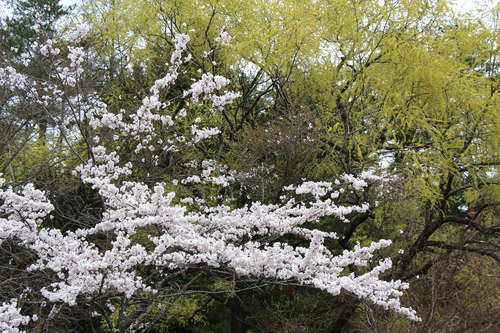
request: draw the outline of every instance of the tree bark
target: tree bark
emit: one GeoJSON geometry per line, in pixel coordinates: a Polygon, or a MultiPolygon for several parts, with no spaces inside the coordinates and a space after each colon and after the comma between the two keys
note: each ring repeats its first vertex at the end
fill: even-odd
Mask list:
{"type": "Polygon", "coordinates": [[[341,333],[346,325],[349,323],[350,319],[356,310],[360,303],[360,300],[351,296],[346,296],[348,297],[344,304],[342,311],[337,320],[324,331],[324,333],[341,333]]]}
{"type": "Polygon", "coordinates": [[[247,314],[245,310],[245,299],[251,296],[251,290],[245,290],[235,293],[235,295],[228,304],[231,311],[231,315],[230,332],[233,333],[246,333],[247,329],[247,314]]]}

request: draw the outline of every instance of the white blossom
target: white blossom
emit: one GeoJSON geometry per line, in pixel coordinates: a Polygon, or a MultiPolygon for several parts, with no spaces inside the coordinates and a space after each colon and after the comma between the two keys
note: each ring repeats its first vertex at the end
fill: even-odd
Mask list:
{"type": "MultiPolygon", "coordinates": [[[[25,316],[21,315],[17,306],[17,299],[11,299],[9,303],[3,303],[0,307],[0,330],[5,333],[16,333],[25,332],[19,330],[19,326],[28,324],[31,318],[29,316],[25,316]]],[[[36,321],[36,317],[33,317],[33,320],[36,321]]]]}
{"type": "Polygon", "coordinates": [[[79,24],[76,26],[76,30],[73,32],[71,36],[73,43],[77,43],[81,41],[83,37],[85,37],[89,31],[90,30],[90,26],[89,25],[84,23],[85,24],[79,24]]]}

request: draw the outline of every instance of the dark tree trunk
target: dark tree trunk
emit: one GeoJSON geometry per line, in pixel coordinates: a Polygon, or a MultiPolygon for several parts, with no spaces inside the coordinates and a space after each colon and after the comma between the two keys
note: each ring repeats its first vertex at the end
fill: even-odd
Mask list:
{"type": "MultiPolygon", "coordinates": [[[[39,130],[37,143],[38,147],[43,148],[45,148],[47,141],[46,135],[47,127],[47,123],[45,119],[41,119],[39,125],[39,130]]],[[[39,190],[45,189],[44,188],[44,183],[43,185],[42,175],[38,174],[35,179],[35,188],[39,190]]]]}
{"type": "Polygon", "coordinates": [[[237,292],[230,302],[228,302],[228,306],[231,310],[231,314],[230,333],[246,333],[247,329],[247,314],[245,310],[245,299],[251,296],[251,291],[245,290],[247,291],[243,291],[237,292]]]}
{"type": "Polygon", "coordinates": [[[341,333],[346,325],[347,325],[350,319],[356,310],[360,303],[360,300],[349,295],[344,304],[342,311],[336,321],[325,330],[324,333],[341,333]]]}

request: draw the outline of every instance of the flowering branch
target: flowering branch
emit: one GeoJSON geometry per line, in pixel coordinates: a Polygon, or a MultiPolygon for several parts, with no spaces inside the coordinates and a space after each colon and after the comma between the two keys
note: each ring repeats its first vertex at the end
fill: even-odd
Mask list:
{"type": "MultiPolygon", "coordinates": [[[[40,287],[40,292],[48,301],[76,306],[84,296],[86,304],[96,303],[109,325],[121,331],[149,324],[131,308],[121,310],[117,323],[113,323],[100,301],[122,296],[121,306],[126,308],[130,299],[142,299],[144,306],[139,307],[143,312],[165,292],[168,297],[189,293],[190,281],[174,295],[169,281],[179,278],[179,272],[203,274],[209,269],[227,273],[239,279],[254,278],[262,285],[284,281],[290,281],[324,290],[336,296],[343,290],[418,321],[415,311],[400,304],[401,290],[408,289],[408,284],[399,281],[382,281],[379,276],[393,265],[390,258],[382,260],[373,268],[360,275],[346,272],[346,268],[351,265],[366,267],[376,251],[392,244],[387,240],[373,241],[369,247],[356,246],[353,250],[334,255],[324,244],[326,238],[337,239],[337,234],[304,227],[305,223],[317,221],[324,217],[333,216],[347,223],[352,212],[364,213],[370,209],[368,204],[347,206],[337,205],[336,200],[344,189],[338,186],[341,182],[307,182],[286,188],[281,204],[266,204],[258,202],[238,208],[225,204],[211,204],[200,198],[179,198],[175,191],[166,191],[166,183],[146,184],[128,179],[136,166],[129,161],[124,161],[116,150],[111,151],[101,143],[91,149],[92,157],[73,172],[100,194],[105,207],[99,221],[93,226],[66,232],[41,226],[44,220],[49,219],[53,207],[42,192],[27,184],[19,195],[12,189],[0,190],[3,215],[0,219],[0,242],[15,239],[22,246],[36,254],[38,260],[29,267],[30,271],[47,270],[53,273],[52,283],[40,287]],[[292,246],[280,240],[290,234],[303,238],[310,246],[292,246]],[[101,244],[98,240],[106,234],[107,243],[101,244]],[[196,201],[198,210],[190,209],[196,201]],[[297,201],[298,196],[310,199],[297,201]],[[144,295],[149,295],[149,302],[144,300],[144,295]]],[[[135,154],[147,151],[155,161],[160,151],[180,151],[219,134],[220,128],[202,127],[198,118],[191,126],[191,132],[181,132],[175,128],[187,112],[181,112],[176,118],[168,114],[168,104],[161,102],[160,93],[170,88],[180,75],[179,67],[190,59],[182,56],[190,39],[187,35],[178,35],[168,74],[155,82],[148,97],[144,98],[140,107],[128,117],[109,112],[103,102],[80,106],[93,129],[105,128],[116,133],[114,140],[132,138],[135,154]],[[158,127],[170,129],[168,136],[159,140],[157,132],[158,127]]],[[[209,103],[212,110],[221,110],[237,98],[237,93],[222,90],[230,80],[206,73],[182,95],[193,103],[209,103]]],[[[237,175],[213,162],[194,160],[193,164],[202,166],[202,170],[174,181],[179,188],[188,184],[228,187],[238,181],[237,175]]],[[[62,85],[72,86],[81,78],[83,57],[81,48],[69,48],[70,67],[62,69],[58,76],[62,85]]],[[[370,173],[364,173],[359,176],[345,175],[340,179],[355,191],[384,180],[370,173]]],[[[0,322],[7,330],[27,323],[27,317],[20,316],[14,299],[1,313],[17,313],[18,320],[11,315],[0,322]]],[[[0,84],[19,87],[25,79],[10,69],[0,69],[0,84]]],[[[37,48],[45,57],[59,54],[50,42],[37,48]]],[[[80,40],[89,29],[85,26],[72,35],[74,40],[80,40]]]]}

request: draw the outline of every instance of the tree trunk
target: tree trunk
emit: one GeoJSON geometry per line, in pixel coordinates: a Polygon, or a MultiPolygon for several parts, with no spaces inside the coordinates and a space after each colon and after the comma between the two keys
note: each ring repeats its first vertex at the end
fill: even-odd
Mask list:
{"type": "Polygon", "coordinates": [[[324,333],[341,333],[350,320],[350,319],[359,305],[360,304],[360,300],[351,296],[346,296],[348,297],[344,304],[342,311],[337,320],[324,331],[324,333]]]}
{"type": "Polygon", "coordinates": [[[237,292],[228,305],[231,311],[231,315],[230,332],[233,333],[246,333],[247,329],[247,315],[245,309],[245,299],[251,296],[251,291],[243,291],[237,292]]]}
{"type": "MultiPolygon", "coordinates": [[[[46,135],[47,127],[47,123],[45,119],[41,119],[39,123],[39,130],[37,142],[38,147],[42,149],[45,149],[47,141],[46,135]]],[[[35,178],[35,188],[39,190],[43,190],[43,182],[42,177],[39,173],[35,178]]]]}

